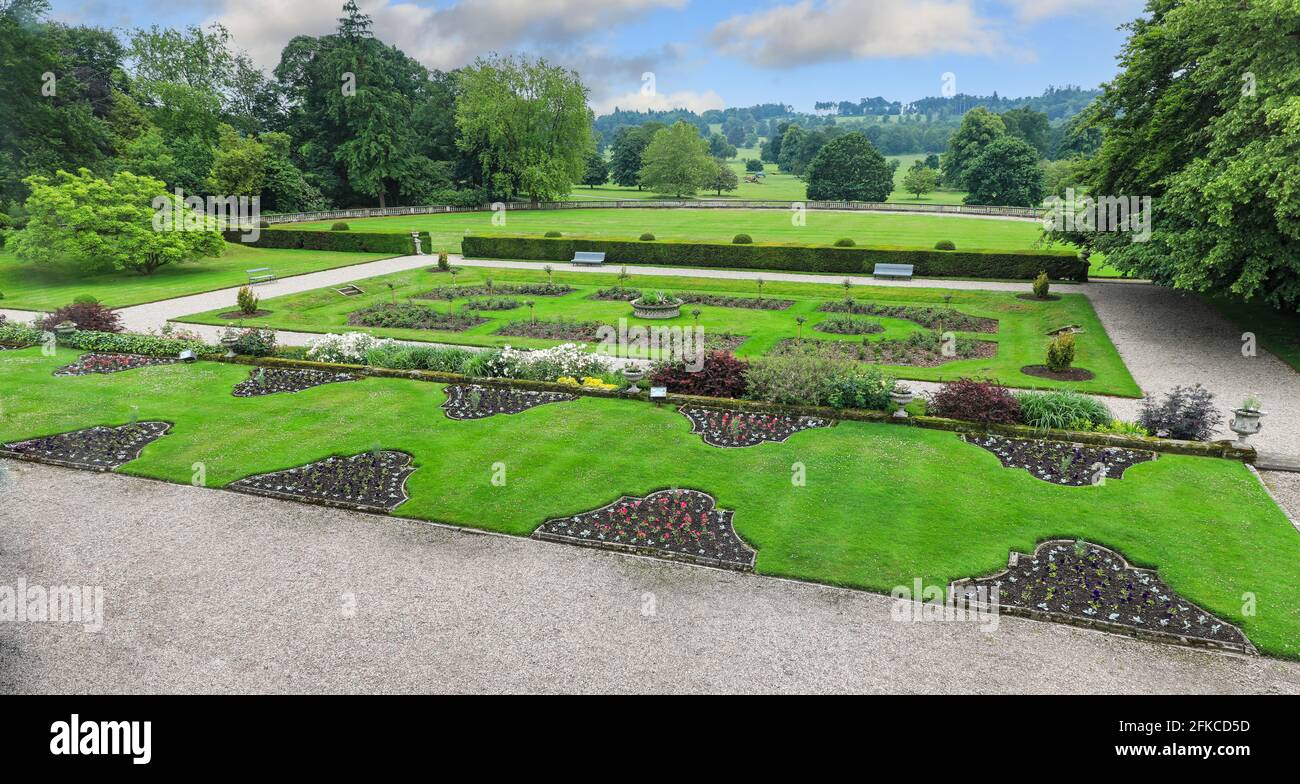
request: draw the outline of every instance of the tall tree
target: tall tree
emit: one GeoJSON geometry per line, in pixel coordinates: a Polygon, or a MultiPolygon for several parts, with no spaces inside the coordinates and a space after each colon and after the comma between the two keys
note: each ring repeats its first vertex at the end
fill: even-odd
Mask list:
{"type": "Polygon", "coordinates": [[[593,189],[597,186],[605,185],[609,178],[609,168],[603,155],[593,151],[588,156],[585,170],[581,183],[593,189]]]}
{"type": "Polygon", "coordinates": [[[643,155],[643,166],[639,180],[648,188],[658,193],[671,194],[678,198],[694,193],[708,184],[717,174],[714,160],[709,154],[708,143],[701,137],[697,128],[679,120],[672,127],[657,131],[643,155]]]}
{"type": "Polygon", "coordinates": [[[965,198],[966,204],[1031,207],[1041,205],[1044,195],[1043,172],[1039,165],[1038,152],[1024,140],[1010,136],[1003,136],[987,144],[979,155],[965,166],[965,179],[969,192],[965,198]]]}
{"type": "Polygon", "coordinates": [[[666,126],[656,122],[650,122],[638,127],[621,127],[616,134],[611,149],[611,174],[614,182],[623,187],[637,186],[641,190],[640,171],[643,165],[642,157],[654,134],[666,126]]]}
{"type": "Polygon", "coordinates": [[[511,198],[525,194],[532,202],[557,200],[567,195],[583,174],[588,154],[595,148],[591,133],[593,115],[587,104],[588,91],[576,72],[551,65],[543,59],[533,60],[522,57],[496,57],[478,60],[459,74],[459,99],[455,110],[462,149],[475,151],[485,181],[495,195],[511,198]]]}
{"type": "Polygon", "coordinates": [[[966,168],[984,149],[987,145],[1006,134],[1006,128],[1001,118],[981,106],[964,115],[960,128],[951,138],[948,151],[943,157],[941,165],[944,179],[951,187],[966,189],[966,168]]]}
{"type": "Polygon", "coordinates": [[[711,190],[715,190],[718,196],[722,196],[724,191],[735,191],[739,186],[739,177],[733,168],[725,161],[720,158],[715,158],[715,170],[707,186],[711,190]]]}
{"type": "Polygon", "coordinates": [[[807,168],[808,198],[815,201],[852,201],[885,202],[893,189],[893,173],[887,161],[863,134],[854,132],[844,135],[824,145],[818,152],[807,168]]]}
{"type": "Polygon", "coordinates": [[[1300,156],[1300,6],[1288,0],[1178,2],[1174,0],[1148,0],[1146,15],[1127,25],[1128,37],[1119,61],[1123,69],[1105,88],[1091,119],[1104,138],[1086,179],[1091,196],[1152,198],[1151,236],[1146,242],[1132,232],[1094,232],[1057,235],[1106,254],[1108,263],[1123,271],[1182,289],[1263,299],[1294,311],[1300,307],[1300,156]]]}
{"type": "Polygon", "coordinates": [[[1001,115],[1007,134],[1026,141],[1042,156],[1047,154],[1051,141],[1051,129],[1047,115],[1027,107],[1020,107],[1006,112],[1001,115]]]}

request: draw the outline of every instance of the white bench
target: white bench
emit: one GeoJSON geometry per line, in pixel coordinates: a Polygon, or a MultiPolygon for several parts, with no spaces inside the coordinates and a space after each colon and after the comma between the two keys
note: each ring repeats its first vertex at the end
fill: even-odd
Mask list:
{"type": "Polygon", "coordinates": [[[580,265],[601,265],[605,262],[606,254],[603,252],[576,252],[571,264],[580,265]]]}
{"type": "Polygon", "coordinates": [[[874,278],[909,280],[913,278],[914,265],[896,264],[876,264],[873,273],[874,278]]]}
{"type": "Polygon", "coordinates": [[[276,277],[271,268],[258,268],[246,270],[249,285],[255,285],[259,283],[266,283],[275,281],[276,277]]]}

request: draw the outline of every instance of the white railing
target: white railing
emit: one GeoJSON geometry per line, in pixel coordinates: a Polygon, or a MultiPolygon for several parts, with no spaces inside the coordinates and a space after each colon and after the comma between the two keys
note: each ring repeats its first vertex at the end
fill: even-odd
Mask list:
{"type": "MultiPolygon", "coordinates": [[[[503,203],[506,211],[535,211],[581,209],[789,209],[798,204],[812,210],[907,212],[964,215],[978,215],[1038,220],[1046,211],[1041,208],[965,205],[819,201],[791,201],[706,199],[702,200],[610,200],[606,201],[518,202],[503,203]]],[[[378,208],[360,208],[304,213],[288,213],[262,216],[268,223],[275,224],[449,213],[488,212],[493,206],[459,207],[440,205],[378,208]]]]}

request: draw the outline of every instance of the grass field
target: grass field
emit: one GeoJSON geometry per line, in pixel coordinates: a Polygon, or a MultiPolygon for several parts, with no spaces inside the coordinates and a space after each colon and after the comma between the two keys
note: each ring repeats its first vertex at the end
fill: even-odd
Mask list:
{"type": "Polygon", "coordinates": [[[228,243],[222,256],[162,268],[151,276],[123,273],[81,278],[43,270],[19,260],[11,253],[0,251],[0,308],[27,310],[49,310],[68,304],[78,295],[92,295],[109,307],[118,308],[241,285],[247,282],[246,269],[270,266],[280,278],[387,258],[385,254],[263,249],[228,243]]]}
{"type": "Polygon", "coordinates": [[[619,498],[671,487],[700,489],[715,496],[721,508],[734,510],[735,530],[758,551],[757,572],[885,592],[918,578],[931,585],[1004,569],[1010,549],[1029,553],[1039,540],[1076,536],[1117,550],[1137,565],[1155,568],[1182,596],[1243,627],[1262,652],[1300,658],[1300,584],[1294,578],[1300,543],[1288,521],[1242,464],[1222,460],[1165,455],[1101,486],[1065,487],[1039,481],[1022,470],[1004,469],[993,455],[946,432],[854,422],[798,433],[788,441],[746,449],[715,449],[691,434],[688,420],[670,407],[591,398],[478,421],[451,421],[438,408],[445,398],[442,386],[399,379],[371,379],[258,398],[234,398],[230,389],[249,375],[249,367],[204,362],[142,369],[112,375],[56,378],[51,372],[77,356],[64,348],[47,358],[37,348],[0,353],[0,443],[136,419],[170,421],[175,427],[123,472],[189,484],[201,463],[209,486],[220,487],[245,476],[378,448],[409,452],[417,469],[408,482],[411,499],[397,510],[398,515],[525,536],[549,518],[589,511],[619,498]],[[792,486],[790,466],[805,466],[807,486],[792,486]],[[1244,614],[1242,596],[1248,592],[1258,597],[1257,613],[1244,614]],[[506,483],[493,485],[495,463],[505,463],[506,483]]]}
{"type": "MultiPolygon", "coordinates": [[[[553,230],[584,236],[636,239],[644,232],[652,232],[660,239],[691,240],[728,243],[737,233],[749,233],[756,242],[827,244],[848,236],[859,244],[931,248],[941,239],[953,240],[960,250],[984,250],[1033,249],[1041,233],[1039,222],[952,216],[859,212],[807,211],[805,226],[795,226],[790,212],[783,209],[642,209],[630,208],[508,212],[503,226],[494,225],[492,212],[481,212],[352,219],[347,221],[351,231],[378,232],[430,231],[434,248],[458,253],[461,239],[465,234],[541,234],[553,230]]],[[[327,230],[333,221],[288,224],[285,228],[327,230]]]]}
{"type": "MultiPolygon", "coordinates": [[[[995,334],[957,333],[965,337],[997,341],[999,353],[993,358],[956,361],[933,368],[889,367],[889,372],[906,379],[941,380],[964,376],[997,379],[1012,386],[1061,388],[1136,397],[1141,394],[1085,296],[1065,294],[1059,302],[1020,301],[1011,293],[855,286],[851,294],[860,301],[943,308],[945,297],[951,296],[951,307],[969,315],[999,319],[1001,329],[995,334]],[[1086,329],[1079,337],[1076,366],[1092,370],[1098,376],[1090,382],[1058,382],[1022,375],[1021,366],[1043,364],[1048,331],[1072,323],[1086,329]]],[[[613,275],[556,273],[553,280],[578,288],[564,297],[534,297],[536,319],[594,321],[616,325],[624,317],[634,324],[692,325],[691,308],[700,309],[699,325],[708,333],[727,333],[750,336],[736,353],[742,356],[761,356],[782,339],[796,337],[796,317],[807,317],[803,337],[860,342],[862,337],[819,333],[816,325],[833,314],[817,312],[823,302],[844,299],[845,290],[832,279],[825,284],[766,282],[762,296],[796,300],[788,310],[773,311],[707,306],[687,306],[679,319],[655,322],[634,319],[627,303],[587,299],[596,289],[617,285],[613,275]]],[[[475,345],[538,348],[561,342],[494,335],[505,322],[529,320],[526,297],[514,297],[521,305],[513,310],[481,312],[489,321],[464,332],[348,327],[348,314],[374,304],[418,296],[435,287],[451,285],[450,275],[417,270],[364,281],[365,295],[345,298],[330,288],[263,301],[270,315],[244,321],[244,325],[310,332],[364,331],[392,338],[475,345]]],[[[753,297],[760,293],[752,281],[637,276],[626,285],[643,290],[684,290],[753,297]]],[[[456,285],[476,284],[488,278],[498,283],[546,281],[543,271],[466,268],[456,277],[456,285]]],[[[908,320],[881,318],[886,332],[871,336],[871,340],[902,338],[923,328],[908,320]]],[[[181,319],[192,323],[226,324],[219,316],[231,307],[181,319]]],[[[460,309],[465,299],[447,303],[416,300],[441,312],[460,309]]]]}

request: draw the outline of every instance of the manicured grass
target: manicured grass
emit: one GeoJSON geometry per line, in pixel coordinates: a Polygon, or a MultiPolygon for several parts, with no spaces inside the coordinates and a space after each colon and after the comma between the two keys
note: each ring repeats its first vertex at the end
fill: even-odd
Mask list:
{"type": "Polygon", "coordinates": [[[270,266],[280,278],[387,258],[384,254],[265,249],[227,243],[223,256],[164,267],[151,276],[123,273],[81,278],[39,269],[18,259],[10,252],[0,251],[0,308],[27,310],[50,310],[70,303],[77,295],[95,296],[106,306],[116,308],[194,294],[241,285],[247,282],[246,269],[270,266]]]}
{"type": "MultiPolygon", "coordinates": [[[[534,348],[554,345],[558,342],[493,335],[507,321],[527,320],[531,316],[523,301],[532,299],[537,320],[599,321],[617,326],[619,319],[642,325],[693,326],[692,309],[700,309],[699,325],[709,333],[730,333],[750,337],[736,352],[742,356],[762,356],[782,339],[796,337],[796,316],[807,317],[803,337],[860,342],[862,337],[819,333],[815,326],[833,314],[817,312],[824,301],[844,299],[844,290],[831,277],[826,284],[767,282],[761,294],[766,297],[796,300],[789,309],[775,312],[688,304],[679,319],[653,322],[633,318],[629,304],[587,299],[598,289],[617,285],[616,277],[608,274],[556,273],[553,280],[578,288],[564,297],[531,297],[508,295],[522,303],[514,310],[481,312],[489,321],[464,332],[399,329],[366,329],[347,326],[347,315],[370,305],[418,296],[436,287],[452,285],[451,275],[418,270],[363,281],[364,295],[346,298],[329,288],[263,301],[270,315],[244,321],[246,325],[310,332],[364,331],[391,338],[474,345],[534,348]]],[[[1018,387],[1070,388],[1082,391],[1136,397],[1141,394],[1085,296],[1065,293],[1059,302],[1024,301],[1009,293],[858,286],[851,293],[858,301],[944,308],[945,297],[951,297],[951,307],[969,315],[999,319],[998,334],[962,333],[958,335],[998,342],[997,357],[956,361],[932,368],[888,367],[889,372],[906,379],[939,380],[961,377],[993,378],[1018,387]],[[1086,329],[1079,337],[1076,365],[1093,371],[1098,378],[1088,382],[1058,382],[1023,375],[1019,368],[1043,363],[1049,330],[1074,323],[1086,329]]],[[[626,285],[646,291],[689,291],[753,297],[760,295],[753,281],[640,276],[633,276],[626,285]]],[[[543,271],[466,268],[455,279],[455,285],[479,283],[489,278],[498,283],[546,281],[543,271]]],[[[870,336],[872,340],[902,338],[923,328],[908,320],[879,318],[887,332],[870,336]]],[[[196,323],[225,324],[219,317],[227,308],[181,319],[196,323]]],[[[464,299],[452,303],[416,301],[442,311],[458,310],[464,299]]]]}
{"type": "MultiPolygon", "coordinates": [[[[543,234],[551,230],[584,236],[636,239],[646,231],[660,239],[730,242],[737,233],[749,233],[757,243],[829,244],[847,236],[862,245],[932,248],[939,239],[953,240],[960,250],[1024,250],[1034,248],[1041,233],[1041,224],[1031,221],[950,216],[857,212],[807,211],[805,226],[794,226],[789,210],[703,209],[609,209],[508,212],[504,225],[494,225],[491,212],[404,216],[347,220],[351,231],[376,232],[430,231],[434,250],[459,251],[461,238],[467,234],[543,234]]],[[[332,221],[289,224],[283,228],[328,230],[332,221]]]]}
{"type": "Polygon", "coordinates": [[[1275,309],[1260,301],[1248,302],[1229,297],[1215,297],[1208,300],[1244,332],[1253,332],[1256,336],[1260,347],[1273,354],[1300,373],[1300,312],[1289,313],[1275,309]]]}
{"type": "Polygon", "coordinates": [[[673,408],[592,397],[479,421],[449,421],[438,408],[445,398],[440,385],[391,378],[327,385],[296,394],[236,399],[229,392],[250,368],[212,363],[155,367],[108,376],[55,378],[51,372],[77,355],[65,349],[48,358],[35,349],[0,353],[0,442],[17,440],[99,425],[122,425],[133,419],[172,421],[174,432],[149,447],[124,472],[190,484],[200,463],[212,488],[243,477],[376,448],[408,451],[418,469],[407,484],[412,499],[397,510],[399,515],[526,536],[547,518],[575,514],[607,504],[623,494],[640,495],[668,487],[695,488],[713,494],[722,508],[735,510],[735,529],[758,551],[757,572],[881,591],[919,579],[930,585],[1004,569],[1009,550],[1028,552],[1044,538],[1078,537],[1115,549],[1137,564],[1155,568],[1184,597],[1241,626],[1265,653],[1300,659],[1300,583],[1294,580],[1300,537],[1243,465],[1216,459],[1163,456],[1099,487],[1071,488],[1040,482],[1021,470],[1003,469],[994,456],[946,432],[851,422],[799,433],[785,443],[730,450],[707,447],[673,408]],[[793,486],[790,467],[798,462],[806,469],[807,486],[793,486]],[[1243,595],[1257,596],[1257,613],[1243,616],[1243,595]],[[493,485],[496,463],[505,464],[505,485],[493,485]]]}

